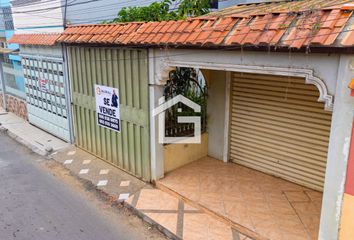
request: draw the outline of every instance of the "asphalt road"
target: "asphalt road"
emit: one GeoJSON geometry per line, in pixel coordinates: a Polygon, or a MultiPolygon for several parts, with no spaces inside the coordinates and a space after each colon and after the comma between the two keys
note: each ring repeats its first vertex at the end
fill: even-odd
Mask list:
{"type": "Polygon", "coordinates": [[[114,212],[110,206],[104,207],[94,199],[88,197],[63,182],[41,166],[43,162],[47,161],[23,147],[2,133],[0,133],[0,240],[10,240],[14,239],[27,240],[88,240],[163,239],[159,233],[153,231],[139,219],[129,215],[114,212]]]}

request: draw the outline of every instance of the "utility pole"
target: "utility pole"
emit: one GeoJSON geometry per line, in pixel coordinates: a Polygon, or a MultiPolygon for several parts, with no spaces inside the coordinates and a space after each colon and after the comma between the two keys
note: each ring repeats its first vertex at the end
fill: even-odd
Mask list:
{"type": "Polygon", "coordinates": [[[3,63],[4,62],[0,61],[0,83],[2,88],[3,102],[3,108],[6,112],[7,111],[6,96],[6,87],[3,71],[3,63]]]}

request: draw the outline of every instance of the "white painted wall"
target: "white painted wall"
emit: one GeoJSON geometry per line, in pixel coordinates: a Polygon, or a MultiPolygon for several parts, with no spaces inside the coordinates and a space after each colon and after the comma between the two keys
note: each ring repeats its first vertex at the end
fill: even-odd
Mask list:
{"type": "Polygon", "coordinates": [[[26,5],[13,5],[12,8],[13,18],[15,30],[16,33],[36,33],[57,32],[61,32],[63,29],[62,11],[61,4],[61,0],[54,0],[50,1],[46,0],[42,0],[40,1],[36,1],[26,5]]]}

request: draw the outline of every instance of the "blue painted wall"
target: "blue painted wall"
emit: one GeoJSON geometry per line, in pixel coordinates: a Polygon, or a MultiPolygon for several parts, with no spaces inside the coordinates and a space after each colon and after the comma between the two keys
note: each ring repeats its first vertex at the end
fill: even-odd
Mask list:
{"type": "MultiPolygon", "coordinates": [[[[21,93],[19,97],[23,97],[25,92],[25,83],[23,75],[14,75],[15,81],[16,90],[20,91],[21,93]]],[[[19,55],[9,54],[9,58],[11,61],[14,70],[18,70],[13,72],[23,72],[21,64],[21,58],[19,55]]],[[[1,31],[5,32],[5,36],[6,40],[8,40],[13,36],[14,32],[14,30],[6,30],[5,28],[0,30],[1,31]]],[[[6,7],[10,7],[10,0],[0,0],[0,6],[1,8],[6,7]]],[[[17,44],[8,44],[7,47],[14,50],[19,49],[19,45],[17,44]]],[[[2,14],[2,10],[1,12],[0,14],[2,14]]],[[[2,25],[5,26],[5,24],[2,25]]]]}

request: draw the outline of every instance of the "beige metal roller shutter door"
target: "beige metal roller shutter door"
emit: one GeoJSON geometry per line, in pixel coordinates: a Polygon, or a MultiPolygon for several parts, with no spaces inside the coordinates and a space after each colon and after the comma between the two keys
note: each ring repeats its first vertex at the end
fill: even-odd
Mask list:
{"type": "Polygon", "coordinates": [[[267,75],[232,73],[231,100],[230,133],[230,158],[233,162],[280,177],[311,188],[322,191],[324,182],[332,112],[324,111],[324,104],[317,101],[319,96],[318,89],[313,85],[305,84],[305,79],[267,75]]]}

